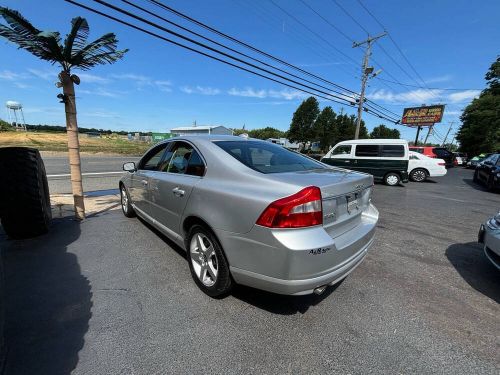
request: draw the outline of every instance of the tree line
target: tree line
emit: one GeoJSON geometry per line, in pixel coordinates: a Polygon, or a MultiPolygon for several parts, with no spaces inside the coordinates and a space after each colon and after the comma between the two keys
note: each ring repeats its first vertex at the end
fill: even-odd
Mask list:
{"type": "Polygon", "coordinates": [[[481,93],[478,98],[475,98],[464,110],[461,116],[462,125],[457,133],[456,138],[460,143],[460,150],[467,153],[472,156],[482,153],[495,152],[500,152],[500,56],[498,56],[489,69],[485,76],[487,82],[487,86],[481,93]]]}

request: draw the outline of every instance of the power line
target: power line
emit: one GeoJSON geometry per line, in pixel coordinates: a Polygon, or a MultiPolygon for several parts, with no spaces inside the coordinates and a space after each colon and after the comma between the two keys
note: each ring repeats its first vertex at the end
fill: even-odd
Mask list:
{"type": "Polygon", "coordinates": [[[261,60],[253,57],[227,46],[212,39],[204,36],[185,27],[169,20],[142,7],[131,2],[127,0],[120,0],[135,8],[175,26],[183,30],[210,42],[216,45],[238,54],[261,64],[289,75],[295,78],[300,79],[304,81],[312,84],[327,90],[330,90],[335,93],[346,96],[345,93],[334,90],[330,88],[314,82],[284,70],[276,67],[261,60]]]}
{"type": "MultiPolygon", "coordinates": [[[[331,96],[344,101],[349,102],[349,100],[329,92],[323,91],[276,73],[264,68],[258,66],[209,46],[190,38],[180,34],[162,26],[150,21],[102,0],[92,0],[95,2],[105,6],[128,16],[142,22],[175,36],[198,46],[219,54],[225,57],[259,70],[292,83],[300,85],[309,89],[317,91],[325,95],[331,96]]],[[[344,96],[355,101],[355,98],[342,94],[344,96]]]]}
{"type": "Polygon", "coordinates": [[[384,79],[379,77],[380,80],[391,83],[397,84],[403,86],[417,88],[432,90],[454,91],[476,90],[480,90],[482,89],[474,88],[444,88],[430,87],[426,87],[408,84],[404,84],[400,82],[396,82],[384,79]]]}
{"type": "Polygon", "coordinates": [[[156,0],[148,0],[149,2],[154,4],[159,7],[172,13],[195,24],[220,36],[226,39],[250,49],[255,52],[265,56],[273,60],[285,65],[302,73],[320,80],[352,93],[357,95],[357,93],[323,78],[316,75],[301,68],[289,63],[277,57],[265,52],[242,41],[209,26],[195,19],[172,8],[156,0]]]}
{"type": "MultiPolygon", "coordinates": [[[[388,33],[389,38],[394,45],[415,74],[420,79],[424,86],[427,86],[425,82],[406,56],[403,52],[402,50],[396,42],[392,37],[390,33],[388,33]]],[[[370,16],[382,27],[384,31],[387,31],[386,27],[375,17],[373,13],[369,11],[367,7],[360,1],[362,0],[356,0],[370,16]]]]}
{"type": "Polygon", "coordinates": [[[337,0],[332,0],[350,19],[354,22],[364,31],[369,35],[370,34],[368,30],[351,15],[344,7],[339,4],[337,0]]]}
{"type": "Polygon", "coordinates": [[[340,29],[328,20],[315,10],[308,4],[302,0],[300,0],[301,3],[308,8],[315,14],[319,17],[325,22],[329,25],[335,30],[343,36],[350,42],[352,43],[355,41],[351,38],[340,29]]]}
{"type": "MultiPolygon", "coordinates": [[[[250,73],[275,82],[295,89],[299,91],[320,97],[324,99],[345,105],[353,105],[345,99],[340,98],[348,103],[341,102],[333,99],[304,89],[281,81],[246,68],[198,50],[155,33],[132,24],[126,21],[122,20],[93,8],[87,6],[76,2],[72,0],[64,0],[66,1],[100,15],[118,22],[142,32],[191,51],[202,55],[223,63],[245,71],[250,73]]],[[[371,113],[380,116],[380,114],[373,111],[368,111],[371,113]]],[[[140,17],[136,18],[140,20],[140,17]]]]}
{"type": "Polygon", "coordinates": [[[347,59],[354,63],[354,64],[358,64],[357,63],[354,59],[343,52],[331,43],[326,39],[303,23],[303,22],[298,19],[276,3],[274,0],[269,0],[274,6],[278,8],[284,13],[295,21],[301,25],[307,30],[313,34],[332,48],[347,59]]]}

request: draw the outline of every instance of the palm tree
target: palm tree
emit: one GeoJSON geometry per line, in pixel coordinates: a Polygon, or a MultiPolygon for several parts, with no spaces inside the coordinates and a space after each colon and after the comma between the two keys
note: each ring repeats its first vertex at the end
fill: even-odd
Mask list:
{"type": "Polygon", "coordinates": [[[88,70],[97,65],[104,64],[111,64],[122,58],[128,49],[120,51],[116,49],[118,41],[114,33],[108,33],[88,44],[89,26],[85,18],[79,17],[73,18],[71,22],[72,26],[63,43],[61,43],[60,33],[56,32],[38,30],[18,12],[4,7],[0,7],[0,15],[5,20],[6,25],[0,24],[0,36],[26,50],[39,58],[61,66],[62,70],[59,74],[56,86],[63,88],[63,95],[57,95],[65,105],[69,160],[71,175],[72,190],[74,198],[75,217],[80,220],[85,218],[85,211],[83,193],[76,107],[74,84],[80,84],[79,77],[70,73],[72,69],[88,70]]]}

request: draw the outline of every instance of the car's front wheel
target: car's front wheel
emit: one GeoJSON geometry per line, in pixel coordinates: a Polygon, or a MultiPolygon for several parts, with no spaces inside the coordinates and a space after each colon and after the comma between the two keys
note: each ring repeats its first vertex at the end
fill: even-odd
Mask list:
{"type": "Polygon", "coordinates": [[[421,169],[415,169],[411,171],[410,175],[410,179],[415,182],[422,182],[426,180],[427,176],[427,174],[425,170],[421,169]]]}
{"type": "Polygon", "coordinates": [[[121,203],[122,209],[123,214],[127,217],[131,218],[136,216],[135,212],[131,204],[130,196],[129,196],[128,192],[123,184],[120,188],[121,203]]]}
{"type": "Polygon", "coordinates": [[[191,273],[194,280],[198,286],[203,292],[212,297],[220,297],[229,293],[233,285],[228,264],[221,247],[216,237],[208,230],[200,225],[194,225],[189,231],[187,245],[187,256],[191,273]]]}
{"type": "Polygon", "coordinates": [[[386,174],[384,178],[384,183],[387,185],[391,186],[395,186],[399,184],[401,180],[399,175],[396,173],[391,173],[393,172],[386,174]]]}

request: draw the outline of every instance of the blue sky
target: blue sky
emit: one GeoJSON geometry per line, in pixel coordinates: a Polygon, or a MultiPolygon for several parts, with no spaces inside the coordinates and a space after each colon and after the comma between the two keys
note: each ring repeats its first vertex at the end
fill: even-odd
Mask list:
{"type": "MultiPolygon", "coordinates": [[[[81,15],[89,20],[92,40],[111,30],[117,34],[120,47],[131,49],[124,59],[113,65],[101,66],[86,72],[74,71],[83,81],[77,88],[79,126],[120,130],[167,131],[172,127],[190,125],[195,121],[199,124],[218,124],[234,128],[246,125],[247,129],[269,126],[287,130],[296,106],[308,95],[221,64],[138,32],[60,0],[37,2],[26,0],[3,0],[2,5],[18,10],[40,30],[59,30],[64,36],[69,29],[71,17],[81,15]]],[[[451,134],[458,128],[460,111],[485,85],[484,74],[498,54],[500,2],[496,0],[471,1],[461,0],[415,1],[377,0],[361,0],[388,30],[427,86],[434,89],[409,87],[373,79],[369,83],[366,94],[375,102],[397,113],[407,106],[438,103],[447,103],[444,122],[437,126],[436,139],[447,132],[449,121],[456,121],[451,134]],[[456,92],[443,89],[459,88],[456,92]]],[[[300,0],[273,0],[278,6],[269,0],[164,1],[168,5],[224,32],[358,93],[362,49],[353,49],[348,39],[363,40],[367,33],[332,0],[303,0],[345,34],[347,39],[310,10],[300,0]],[[306,29],[283,12],[279,7],[293,15],[311,30],[306,29]]],[[[0,40],[0,102],[15,100],[23,103],[27,123],[64,125],[64,112],[56,97],[60,90],[54,86],[59,68],[39,59],[0,40]]],[[[421,82],[387,36],[374,46],[371,64],[377,69],[384,69],[379,78],[422,87],[421,82]]],[[[352,17],[373,35],[383,30],[356,1],[336,0],[352,17]]],[[[135,1],[174,21],[194,29],[190,24],[142,0],[135,1]]],[[[363,115],[369,129],[384,122],[368,114],[363,115]]],[[[398,126],[404,138],[413,139],[416,130],[398,126]]],[[[342,105],[320,99],[321,107],[331,105],[337,113],[342,105]]],[[[127,7],[120,0],[107,0],[117,5],[127,7]]],[[[87,0],[80,2],[96,7],[100,5],[87,0]]],[[[354,113],[354,109],[343,106],[345,112],[354,113]]],[[[1,108],[0,117],[6,118],[6,110],[1,108]]]]}

